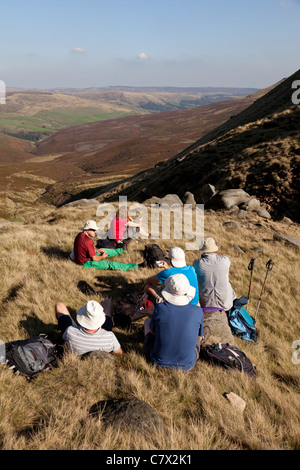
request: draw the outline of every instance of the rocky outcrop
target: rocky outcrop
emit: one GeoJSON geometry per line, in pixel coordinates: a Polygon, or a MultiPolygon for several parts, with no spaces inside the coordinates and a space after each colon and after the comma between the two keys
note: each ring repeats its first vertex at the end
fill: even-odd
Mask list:
{"type": "Polygon", "coordinates": [[[227,189],[229,190],[224,190],[217,193],[206,203],[206,208],[216,209],[230,209],[234,206],[238,206],[243,203],[247,203],[251,198],[249,194],[242,189],[227,189]]]}
{"type": "Polygon", "coordinates": [[[165,204],[171,206],[176,204],[182,206],[183,204],[182,200],[181,200],[177,194],[168,194],[162,198],[159,198],[155,196],[151,197],[153,198],[148,199],[143,202],[144,205],[151,205],[155,204],[159,206],[163,204],[165,204]]]}

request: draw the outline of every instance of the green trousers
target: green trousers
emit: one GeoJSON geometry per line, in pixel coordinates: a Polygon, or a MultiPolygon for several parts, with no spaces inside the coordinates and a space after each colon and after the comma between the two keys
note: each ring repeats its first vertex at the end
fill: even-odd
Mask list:
{"type": "MultiPolygon", "coordinates": [[[[127,264],[125,263],[121,263],[110,261],[106,259],[105,260],[95,261],[88,261],[81,266],[83,266],[88,268],[92,268],[102,270],[113,270],[126,271],[132,269],[138,269],[138,265],[134,263],[127,264]]],[[[122,248],[112,249],[103,248],[103,251],[106,251],[108,258],[112,257],[117,256],[123,253],[123,249],[122,248]]]]}

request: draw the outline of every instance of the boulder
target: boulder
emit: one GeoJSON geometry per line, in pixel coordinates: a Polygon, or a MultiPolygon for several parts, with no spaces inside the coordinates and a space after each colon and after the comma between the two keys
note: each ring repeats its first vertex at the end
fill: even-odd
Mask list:
{"type": "Polygon", "coordinates": [[[145,200],[143,204],[146,205],[156,204],[160,206],[160,205],[165,204],[169,206],[176,205],[174,204],[181,205],[182,207],[183,203],[177,194],[168,194],[162,198],[157,198],[159,197],[153,196],[152,198],[145,200]]]}
{"type": "Polygon", "coordinates": [[[248,215],[247,211],[245,210],[240,209],[236,215],[237,215],[237,218],[241,219],[245,219],[248,215]]]}
{"type": "Polygon", "coordinates": [[[212,311],[210,312],[205,312],[203,324],[204,326],[208,326],[210,330],[210,335],[209,340],[213,343],[225,343],[234,344],[234,338],[229,325],[227,315],[224,311],[212,311]]]}
{"type": "Polygon", "coordinates": [[[200,199],[202,204],[204,204],[210,200],[216,193],[216,190],[214,186],[210,184],[207,184],[203,186],[200,191],[200,199]]]}
{"type": "Polygon", "coordinates": [[[271,216],[267,210],[263,208],[259,209],[254,211],[257,213],[258,217],[259,216],[266,219],[271,219],[271,216]]]}
{"type": "Polygon", "coordinates": [[[283,242],[288,245],[293,246],[300,248],[300,240],[298,239],[287,236],[281,235],[277,233],[276,232],[273,236],[273,238],[274,240],[283,242]]]}
{"type": "Polygon", "coordinates": [[[183,202],[184,200],[184,204],[191,204],[193,208],[194,207],[196,206],[196,202],[194,196],[191,192],[187,191],[184,195],[183,202]]]}
{"type": "Polygon", "coordinates": [[[177,194],[167,194],[167,195],[160,199],[159,205],[160,204],[166,204],[170,206],[176,204],[183,205],[183,203],[177,194]]]}
{"type": "Polygon", "coordinates": [[[231,209],[233,206],[248,202],[251,196],[242,189],[229,189],[225,190],[219,192],[212,197],[208,202],[208,208],[219,209],[231,209]]]}
{"type": "Polygon", "coordinates": [[[69,203],[64,204],[64,206],[76,206],[74,207],[81,206],[87,206],[98,205],[100,204],[98,200],[96,199],[84,199],[86,198],[74,201],[73,201],[69,203]]]}
{"type": "Polygon", "coordinates": [[[152,205],[157,204],[159,205],[160,198],[159,198],[155,196],[154,196],[150,198],[145,200],[143,203],[145,205],[152,205]]]}
{"type": "Polygon", "coordinates": [[[99,401],[90,408],[89,414],[94,417],[100,417],[105,425],[120,425],[124,429],[131,428],[139,432],[155,432],[163,430],[163,423],[155,409],[145,402],[135,398],[114,399],[99,401]]]}
{"type": "Polygon", "coordinates": [[[239,206],[235,205],[231,208],[230,209],[228,213],[230,215],[237,216],[240,210],[239,206]]]}
{"type": "Polygon", "coordinates": [[[250,211],[258,210],[260,207],[260,202],[259,200],[255,198],[251,198],[250,200],[245,203],[245,210],[250,211]]]}
{"type": "Polygon", "coordinates": [[[237,228],[239,228],[239,224],[237,222],[233,221],[226,221],[228,222],[224,222],[223,225],[224,226],[227,228],[239,229],[237,228]]]}

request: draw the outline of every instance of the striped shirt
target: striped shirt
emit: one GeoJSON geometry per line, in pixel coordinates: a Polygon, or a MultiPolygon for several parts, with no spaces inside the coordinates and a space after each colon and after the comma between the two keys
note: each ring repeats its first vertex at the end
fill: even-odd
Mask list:
{"type": "Polygon", "coordinates": [[[90,333],[80,326],[72,325],[67,328],[63,335],[63,338],[69,350],[73,352],[78,355],[81,355],[93,351],[116,352],[121,346],[113,332],[104,330],[100,328],[94,333],[90,333]]]}

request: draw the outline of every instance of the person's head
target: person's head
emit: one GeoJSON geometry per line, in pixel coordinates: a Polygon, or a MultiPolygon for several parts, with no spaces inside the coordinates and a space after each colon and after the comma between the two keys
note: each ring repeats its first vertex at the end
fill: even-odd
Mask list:
{"type": "Polygon", "coordinates": [[[169,254],[169,258],[171,263],[173,267],[178,267],[178,268],[186,266],[185,254],[183,250],[181,248],[177,247],[174,247],[170,249],[169,254]]]}
{"type": "Polygon", "coordinates": [[[103,307],[96,301],[92,300],[86,304],[79,309],[77,313],[76,319],[79,325],[88,330],[98,330],[104,324],[105,320],[105,316],[103,307]]]}
{"type": "Polygon", "coordinates": [[[210,237],[206,238],[205,237],[203,243],[200,247],[200,251],[203,253],[215,253],[218,251],[218,247],[216,244],[214,239],[210,237]]]}
{"type": "Polygon", "coordinates": [[[182,306],[188,305],[194,297],[196,292],[195,287],[191,286],[187,277],[180,273],[171,276],[165,280],[165,287],[162,291],[162,295],[165,300],[173,305],[182,306]]]}
{"type": "Polygon", "coordinates": [[[91,237],[95,237],[96,235],[96,231],[99,230],[99,229],[95,221],[93,220],[89,220],[84,224],[83,231],[88,234],[87,235],[91,237]]]}

